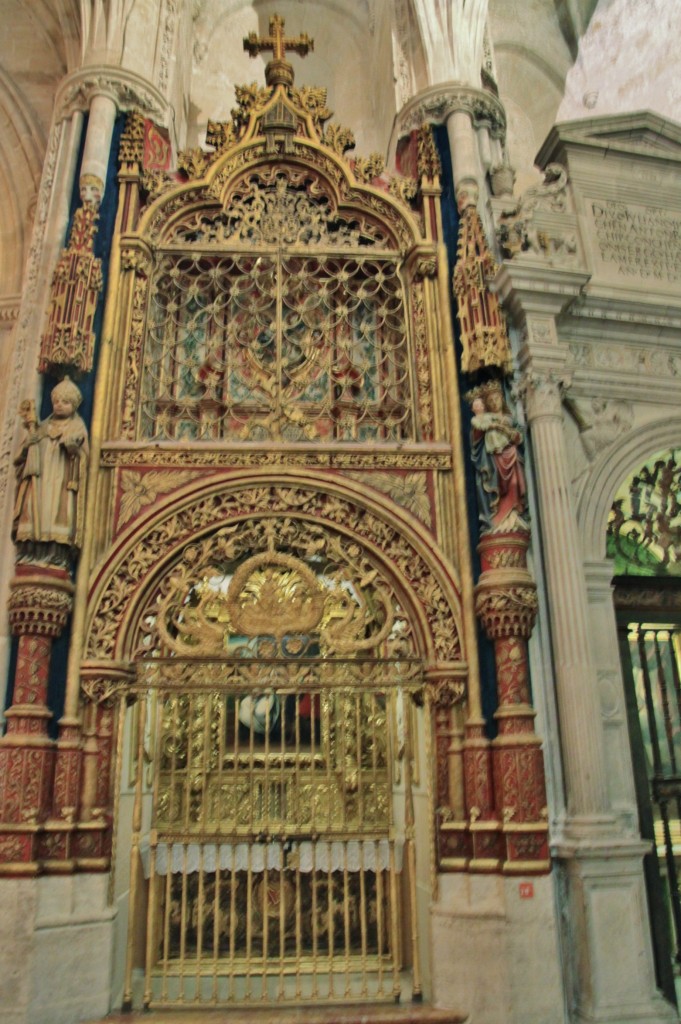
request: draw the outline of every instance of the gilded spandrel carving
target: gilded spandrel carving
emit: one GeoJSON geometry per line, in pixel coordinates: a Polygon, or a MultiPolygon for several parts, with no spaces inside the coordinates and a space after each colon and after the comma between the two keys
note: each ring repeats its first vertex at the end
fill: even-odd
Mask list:
{"type": "Polygon", "coordinates": [[[410,474],[406,475],[374,472],[370,473],[361,473],[351,472],[346,474],[361,483],[368,484],[389,495],[397,504],[411,512],[427,526],[432,527],[432,518],[431,505],[427,489],[427,481],[424,474],[410,474]]]}
{"type": "Polygon", "coordinates": [[[120,484],[121,495],[118,514],[118,527],[123,526],[133,518],[144,508],[154,503],[160,496],[180,487],[196,475],[190,471],[153,471],[140,474],[131,470],[122,470],[120,484]]]}

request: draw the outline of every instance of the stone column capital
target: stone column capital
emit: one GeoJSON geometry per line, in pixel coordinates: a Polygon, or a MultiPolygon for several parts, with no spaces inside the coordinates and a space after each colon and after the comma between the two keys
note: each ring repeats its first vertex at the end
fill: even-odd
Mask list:
{"type": "Polygon", "coordinates": [[[459,112],[467,113],[475,129],[485,127],[493,137],[498,138],[503,142],[506,131],[506,115],[501,101],[490,92],[456,81],[449,81],[436,84],[420,91],[404,105],[397,118],[398,137],[402,137],[425,124],[444,125],[450,116],[459,112]]]}
{"type": "Polygon", "coordinates": [[[80,678],[80,689],[85,700],[92,704],[109,707],[113,706],[120,695],[129,689],[134,679],[134,667],[128,663],[117,662],[99,663],[90,661],[82,663],[80,678]]]}
{"type": "Polygon", "coordinates": [[[563,396],[571,384],[571,377],[569,373],[554,370],[540,371],[529,369],[522,375],[517,390],[525,408],[528,421],[531,424],[541,418],[562,419],[562,404],[563,396]]]}
{"type": "Polygon", "coordinates": [[[54,638],[58,637],[65,627],[72,605],[74,586],[68,578],[57,575],[46,575],[38,571],[18,575],[10,582],[9,616],[10,624],[14,635],[33,635],[54,638]]]}
{"type": "Polygon", "coordinates": [[[70,116],[75,111],[88,111],[94,97],[101,96],[109,98],[119,110],[139,109],[142,113],[160,123],[166,123],[169,108],[166,100],[153,84],[136,73],[124,68],[106,65],[92,65],[80,68],[65,77],[59,86],[55,104],[55,121],[58,122],[70,116]]]}

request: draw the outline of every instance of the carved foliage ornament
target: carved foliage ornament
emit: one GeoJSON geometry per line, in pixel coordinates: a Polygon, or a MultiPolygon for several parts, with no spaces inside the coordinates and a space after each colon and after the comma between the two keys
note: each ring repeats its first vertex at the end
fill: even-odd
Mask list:
{"type": "Polygon", "coordinates": [[[424,124],[444,124],[453,113],[461,111],[469,114],[475,126],[483,125],[489,129],[493,137],[504,140],[506,129],[506,118],[503,106],[498,98],[486,91],[464,86],[443,84],[431,87],[409,101],[398,116],[399,137],[407,136],[412,130],[417,130],[424,124]]]}
{"type": "Polygon", "coordinates": [[[168,108],[166,100],[157,89],[141,76],[125,68],[109,66],[88,66],[74,71],[65,78],[59,88],[55,103],[55,120],[60,121],[78,110],[88,111],[94,96],[105,95],[111,98],[119,110],[138,109],[160,123],[165,120],[168,108]]]}
{"type": "Polygon", "coordinates": [[[183,220],[168,241],[175,244],[221,247],[247,242],[255,245],[301,245],[337,249],[368,247],[394,248],[394,241],[374,219],[355,213],[343,216],[336,210],[326,185],[319,176],[297,169],[274,165],[246,176],[233,188],[226,209],[217,211],[201,210],[183,220]]]}
{"type": "MultiPolygon", "coordinates": [[[[174,511],[154,523],[142,540],[138,539],[123,554],[114,572],[109,577],[94,602],[86,649],[88,657],[109,658],[115,655],[123,641],[122,631],[138,594],[150,586],[164,553],[188,545],[183,560],[191,559],[197,542],[191,538],[203,536],[216,522],[227,523],[236,519],[270,516],[285,516],[277,521],[279,530],[283,530],[282,522],[307,522],[309,535],[314,536],[309,523],[327,524],[327,529],[352,533],[356,537],[354,557],[362,557],[362,542],[367,541],[384,556],[420,603],[429,627],[435,655],[441,661],[461,660],[459,608],[453,596],[448,597],[432,567],[397,529],[356,505],[316,490],[307,490],[300,487],[255,485],[237,490],[208,494],[195,503],[174,511]]],[[[234,545],[241,544],[235,529],[234,545]]]]}

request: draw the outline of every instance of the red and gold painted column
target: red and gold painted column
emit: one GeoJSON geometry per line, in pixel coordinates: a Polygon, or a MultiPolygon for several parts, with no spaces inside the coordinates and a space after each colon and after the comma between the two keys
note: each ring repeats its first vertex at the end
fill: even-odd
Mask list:
{"type": "Polygon", "coordinates": [[[40,834],[51,809],[55,748],[46,727],[52,715],[47,706],[47,686],[52,642],[64,629],[71,609],[73,589],[67,570],[56,567],[18,565],[11,586],[9,613],[12,633],[19,638],[12,705],[7,711],[7,733],[0,741],[0,872],[7,874],[33,874],[37,872],[40,834]]]}
{"type": "Polygon", "coordinates": [[[471,407],[471,457],[475,468],[476,496],[480,535],[481,574],[475,590],[476,612],[494,648],[497,685],[497,737],[489,743],[484,722],[472,723],[464,754],[467,808],[474,853],[470,870],[501,870],[506,873],[544,872],[550,868],[546,798],[541,742],[534,732],[534,710],[531,704],[527,643],[537,614],[536,587],[526,565],[531,532],[527,518],[527,492],[521,448],[523,435],[510,410],[505,382],[512,366],[510,345],[498,299],[488,285],[497,268],[486,241],[474,194],[460,197],[460,232],[454,282],[462,347],[461,370],[477,382],[466,395],[471,407]]]}
{"type": "Polygon", "coordinates": [[[547,810],[541,742],[534,732],[535,711],[531,705],[527,643],[534,624],[537,608],[536,586],[527,568],[526,556],[529,543],[529,530],[519,528],[508,532],[492,532],[482,536],[479,546],[482,571],[476,590],[476,610],[494,647],[497,678],[498,706],[495,714],[499,733],[492,743],[492,773],[495,804],[501,827],[503,868],[506,873],[540,872],[549,869],[547,810]]]}

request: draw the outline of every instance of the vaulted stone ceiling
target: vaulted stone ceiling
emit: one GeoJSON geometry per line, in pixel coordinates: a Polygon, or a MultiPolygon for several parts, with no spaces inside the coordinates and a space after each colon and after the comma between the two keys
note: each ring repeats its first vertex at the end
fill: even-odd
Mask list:
{"type": "Polygon", "coordinates": [[[2,0],[3,30],[0,42],[0,173],[4,182],[0,194],[0,300],[19,293],[51,117],[55,91],[63,76],[77,61],[77,4],[60,0],[2,0]]]}

